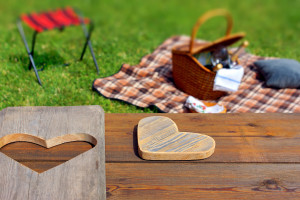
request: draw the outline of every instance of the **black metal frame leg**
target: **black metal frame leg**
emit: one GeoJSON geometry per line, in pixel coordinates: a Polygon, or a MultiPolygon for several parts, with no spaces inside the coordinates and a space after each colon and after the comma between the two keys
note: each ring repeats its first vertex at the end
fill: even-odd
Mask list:
{"type": "Polygon", "coordinates": [[[21,36],[27,52],[29,56],[30,61],[29,68],[30,70],[32,66],[34,70],[34,71],[40,85],[42,86],[42,83],[39,76],[38,71],[35,64],[33,57],[35,43],[37,32],[35,32],[33,36],[32,47],[32,51],[30,51],[25,35],[22,25],[21,20],[18,20],[17,23],[18,29],[21,36]]]}
{"type": "MultiPolygon", "coordinates": [[[[34,49],[36,41],[36,37],[38,33],[36,30],[33,34],[32,43],[31,54],[33,58],[34,56],[34,49]]],[[[31,70],[32,64],[32,62],[30,62],[29,65],[29,70],[31,70]]]]}
{"type": "Polygon", "coordinates": [[[92,22],[90,24],[89,31],[88,31],[84,22],[82,18],[81,21],[82,28],[86,38],[86,42],[85,42],[83,50],[81,54],[80,61],[82,60],[86,50],[88,44],[92,57],[93,57],[93,60],[97,70],[98,75],[99,73],[99,69],[95,56],[92,46],[90,39],[91,38],[91,34],[94,28],[94,26],[92,22]]]}

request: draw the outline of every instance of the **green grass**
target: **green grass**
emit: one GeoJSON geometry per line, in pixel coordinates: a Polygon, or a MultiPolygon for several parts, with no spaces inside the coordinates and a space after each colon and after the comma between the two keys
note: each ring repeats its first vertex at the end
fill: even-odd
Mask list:
{"type": "MultiPolygon", "coordinates": [[[[41,1],[33,0],[19,1],[21,0],[0,1],[0,41],[1,45],[0,52],[0,109],[13,106],[56,106],[91,105],[101,105],[106,112],[128,112],[132,113],[145,112],[158,112],[154,109],[143,109],[118,101],[108,100],[92,90],[92,83],[95,78],[109,76],[117,72],[120,68],[121,64],[126,63],[133,65],[138,64],[142,56],[151,53],[159,44],[172,35],[189,35],[192,27],[198,17],[205,11],[216,8],[226,8],[231,11],[234,19],[234,25],[233,32],[243,31],[247,33],[247,38],[250,42],[249,51],[254,54],[265,56],[271,56],[289,58],[299,60],[300,56],[300,0],[245,0],[241,1],[197,0],[153,0],[149,1],[135,0],[122,1],[114,0],[63,0],[59,1],[47,0],[41,1]],[[69,5],[79,8],[83,13],[94,21],[96,26],[92,36],[92,42],[100,70],[100,75],[97,75],[90,52],[86,54],[83,62],[78,62],[84,41],[80,27],[67,28],[64,32],[50,31],[38,35],[36,49],[36,61],[39,66],[45,66],[45,70],[39,73],[45,87],[40,87],[36,80],[34,72],[28,70],[28,58],[23,44],[18,32],[15,21],[19,14],[65,6],[69,5]],[[71,62],[69,67],[53,67],[52,65],[71,62]]],[[[225,19],[217,18],[204,25],[198,33],[198,38],[213,40],[221,36],[225,29],[225,19]]],[[[27,39],[31,42],[32,30],[25,28],[27,39]]]]}

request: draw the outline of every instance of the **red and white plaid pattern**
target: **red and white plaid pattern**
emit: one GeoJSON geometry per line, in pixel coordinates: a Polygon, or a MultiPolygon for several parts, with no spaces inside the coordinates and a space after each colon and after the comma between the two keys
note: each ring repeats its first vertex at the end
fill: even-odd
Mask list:
{"type": "MultiPolygon", "coordinates": [[[[172,113],[179,113],[188,112],[184,105],[186,100],[189,95],[177,89],[173,83],[172,74],[172,55],[171,51],[174,46],[188,44],[191,38],[185,36],[175,36],[168,39],[156,49],[153,53],[142,58],[141,62],[137,65],[133,66],[126,64],[122,65],[121,70],[117,73],[109,77],[96,79],[93,84],[93,88],[102,95],[108,98],[121,100],[143,108],[151,106],[155,106],[163,112],[172,113]]],[[[229,113],[238,112],[255,112],[259,113],[270,112],[284,112],[289,113],[300,112],[300,89],[274,89],[265,87],[263,79],[252,64],[259,59],[271,59],[244,53],[239,57],[241,64],[245,68],[245,73],[238,91],[222,97],[217,101],[224,105],[229,113]]]]}

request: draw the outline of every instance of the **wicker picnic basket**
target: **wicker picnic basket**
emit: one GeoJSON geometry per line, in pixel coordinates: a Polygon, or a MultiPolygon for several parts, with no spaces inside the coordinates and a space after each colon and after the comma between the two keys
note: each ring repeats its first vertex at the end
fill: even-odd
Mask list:
{"type": "Polygon", "coordinates": [[[218,9],[207,12],[198,19],[192,30],[191,37],[189,45],[176,46],[172,50],[173,79],[176,86],[179,89],[190,95],[202,100],[215,100],[227,93],[220,91],[213,91],[214,79],[217,73],[210,70],[201,64],[193,55],[198,54],[204,52],[210,52],[216,49],[221,46],[225,46],[226,47],[236,42],[246,35],[243,33],[231,34],[232,24],[232,18],[230,14],[227,10],[222,9],[218,9]],[[227,20],[227,30],[225,36],[212,42],[200,43],[196,42],[195,39],[196,34],[201,25],[209,19],[216,16],[225,16],[227,20]]]}

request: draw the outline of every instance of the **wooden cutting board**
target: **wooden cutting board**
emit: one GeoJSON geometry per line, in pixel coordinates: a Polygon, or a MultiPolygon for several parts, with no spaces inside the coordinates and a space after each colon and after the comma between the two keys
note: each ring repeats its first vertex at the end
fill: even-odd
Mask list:
{"type": "Polygon", "coordinates": [[[106,191],[105,162],[104,112],[100,106],[75,106],[73,107],[22,107],[6,108],[0,112],[0,148],[6,145],[20,142],[20,147],[19,151],[24,153],[24,159],[31,155],[26,155],[21,142],[27,142],[41,146],[42,151],[52,149],[48,154],[55,153],[55,148],[61,145],[67,145],[72,143],[85,142],[91,144],[92,148],[88,148],[83,152],[78,152],[78,149],[63,147],[69,151],[77,151],[72,155],[76,157],[40,172],[25,166],[5,154],[0,153],[0,199],[6,200],[41,199],[53,199],[57,200],[61,199],[68,200],[78,199],[82,200],[87,199],[106,199],[106,191]]]}

